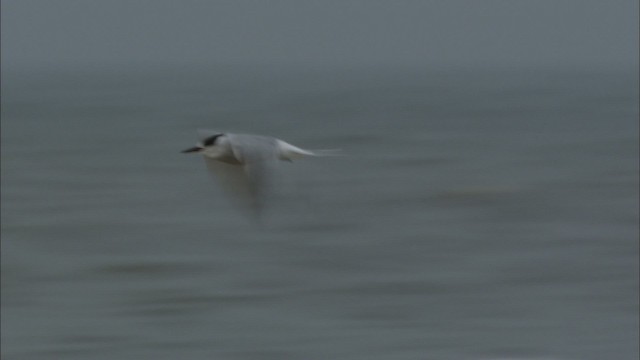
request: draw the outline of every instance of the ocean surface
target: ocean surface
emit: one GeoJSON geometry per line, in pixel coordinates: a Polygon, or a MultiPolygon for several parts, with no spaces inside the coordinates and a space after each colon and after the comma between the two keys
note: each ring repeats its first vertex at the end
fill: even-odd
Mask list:
{"type": "Polygon", "coordinates": [[[232,66],[123,67],[112,65],[2,73],[2,188],[2,359],[127,359],[482,360],[634,360],[638,358],[638,115],[638,74],[619,71],[539,68],[483,69],[332,69],[232,66]],[[340,148],[345,156],[282,163],[279,192],[259,225],[234,206],[207,173],[201,157],[179,153],[197,142],[197,128],[271,135],[308,149],[340,148]]]}

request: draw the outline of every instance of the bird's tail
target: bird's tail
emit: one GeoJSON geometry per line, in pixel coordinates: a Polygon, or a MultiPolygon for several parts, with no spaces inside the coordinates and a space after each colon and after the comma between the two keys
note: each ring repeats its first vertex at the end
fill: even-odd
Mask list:
{"type": "Polygon", "coordinates": [[[279,156],[282,160],[289,161],[302,157],[307,156],[333,156],[338,155],[339,150],[308,150],[302,149],[281,140],[277,140],[280,152],[279,156]]]}

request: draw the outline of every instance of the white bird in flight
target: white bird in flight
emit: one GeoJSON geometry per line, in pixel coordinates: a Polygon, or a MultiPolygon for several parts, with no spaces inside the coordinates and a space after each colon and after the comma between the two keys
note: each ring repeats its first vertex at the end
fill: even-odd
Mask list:
{"type": "Polygon", "coordinates": [[[274,137],[245,134],[221,133],[206,131],[201,131],[205,137],[193,147],[182,151],[184,153],[199,153],[203,155],[207,166],[216,176],[221,186],[236,196],[258,216],[263,208],[265,199],[269,194],[273,179],[273,171],[279,160],[291,162],[295,159],[307,156],[319,156],[336,155],[338,150],[305,150],[274,137]]]}

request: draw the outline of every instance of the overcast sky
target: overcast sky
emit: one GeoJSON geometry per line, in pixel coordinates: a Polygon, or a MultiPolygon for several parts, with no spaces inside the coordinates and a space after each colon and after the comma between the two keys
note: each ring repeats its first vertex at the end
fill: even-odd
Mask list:
{"type": "Polygon", "coordinates": [[[243,63],[250,64],[291,63],[362,66],[393,65],[428,66],[521,65],[599,66],[634,69],[638,60],[638,0],[385,0],[314,0],[107,0],[2,0],[2,66],[4,70],[20,66],[93,63],[243,63]]]}

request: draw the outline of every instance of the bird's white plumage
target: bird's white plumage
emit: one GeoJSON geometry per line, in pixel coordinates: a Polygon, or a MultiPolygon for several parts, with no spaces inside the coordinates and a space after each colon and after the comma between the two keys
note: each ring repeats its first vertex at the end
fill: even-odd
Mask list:
{"type": "Polygon", "coordinates": [[[216,177],[220,186],[238,199],[240,203],[258,215],[261,211],[273,185],[274,172],[279,160],[290,161],[306,156],[322,156],[335,154],[335,150],[328,150],[314,151],[302,149],[277,138],[266,136],[243,134],[224,133],[207,130],[199,130],[200,135],[204,138],[194,147],[184,152],[198,152],[202,154],[208,168],[216,177]]]}

